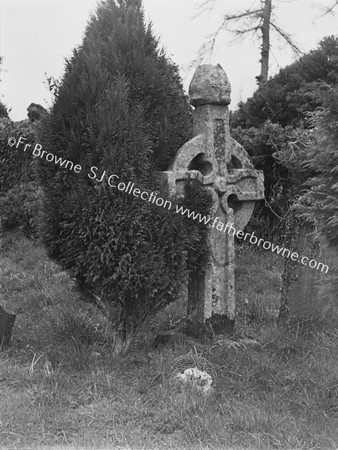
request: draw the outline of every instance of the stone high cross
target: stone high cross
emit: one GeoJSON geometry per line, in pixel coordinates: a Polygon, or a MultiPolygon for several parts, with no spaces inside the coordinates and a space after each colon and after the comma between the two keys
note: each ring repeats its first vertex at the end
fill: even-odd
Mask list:
{"type": "Polygon", "coordinates": [[[188,300],[188,333],[195,335],[201,334],[201,330],[211,330],[215,335],[224,332],[233,326],[235,315],[234,236],[235,232],[241,231],[250,219],[256,201],[264,198],[263,173],[254,169],[246,152],[230,135],[229,122],[230,85],[227,77],[221,66],[203,65],[197,68],[189,88],[191,103],[195,108],[193,115],[193,139],[182,146],[168,170],[161,173],[162,188],[167,196],[184,195],[184,185],[187,177],[194,177],[210,190],[213,197],[213,204],[211,212],[217,225],[208,228],[208,245],[210,252],[210,259],[203,276],[192,276],[187,290],[188,300]],[[231,227],[228,232],[224,232],[224,223],[231,227]]]}

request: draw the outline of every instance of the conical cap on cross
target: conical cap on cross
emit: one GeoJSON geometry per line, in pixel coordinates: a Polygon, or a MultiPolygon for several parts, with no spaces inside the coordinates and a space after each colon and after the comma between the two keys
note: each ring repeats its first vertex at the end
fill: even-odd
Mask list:
{"type": "Polygon", "coordinates": [[[198,66],[194,74],[191,82],[189,88],[190,103],[196,107],[207,104],[222,105],[228,105],[231,100],[230,93],[231,95],[231,86],[227,76],[222,67],[219,65],[202,65],[198,66]]]}

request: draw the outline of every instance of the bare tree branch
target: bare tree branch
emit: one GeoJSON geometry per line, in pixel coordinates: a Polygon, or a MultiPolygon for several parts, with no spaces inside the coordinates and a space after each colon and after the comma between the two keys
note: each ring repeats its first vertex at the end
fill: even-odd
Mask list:
{"type": "Polygon", "coordinates": [[[321,18],[328,15],[335,15],[335,9],[338,5],[338,0],[334,0],[334,4],[333,2],[332,5],[328,7],[320,7],[319,9],[322,13],[314,18],[313,22],[315,23],[321,18]]]}
{"type": "Polygon", "coordinates": [[[216,0],[204,0],[204,2],[203,0],[199,6],[199,10],[200,9],[207,7],[208,5],[212,5],[210,7],[210,9],[213,9],[215,5],[216,0]]]}
{"type": "Polygon", "coordinates": [[[322,16],[334,13],[334,10],[337,5],[338,7],[338,0],[334,0],[336,1],[329,7],[326,7],[324,10],[324,12],[322,16]]]}
{"type": "MultiPolygon", "coordinates": [[[[213,54],[217,39],[222,31],[229,31],[238,38],[245,36],[250,34],[261,41],[261,57],[260,61],[261,65],[261,74],[255,78],[260,85],[263,85],[268,79],[270,47],[270,31],[272,27],[276,31],[277,35],[281,36],[297,55],[302,55],[303,53],[290,35],[279,26],[274,19],[272,12],[274,9],[273,2],[279,0],[253,0],[252,5],[247,9],[233,13],[224,15],[220,24],[214,33],[208,36],[207,41],[201,46],[197,60],[201,62],[208,53],[213,54]]],[[[201,0],[200,8],[208,8],[212,11],[217,0],[201,0]]],[[[329,11],[338,5],[338,0],[329,0],[334,2],[329,11]]]]}
{"type": "Polygon", "coordinates": [[[254,10],[247,10],[244,12],[237,14],[229,15],[225,15],[224,18],[227,21],[236,20],[241,19],[248,16],[254,16],[256,17],[263,13],[263,9],[261,7],[260,9],[254,10]]]}
{"type": "Polygon", "coordinates": [[[208,12],[210,13],[214,8],[216,1],[217,0],[203,0],[197,7],[197,13],[193,16],[193,20],[194,19],[200,16],[206,12],[208,12]]]}
{"type": "Polygon", "coordinates": [[[254,34],[259,31],[260,27],[259,25],[250,28],[242,29],[231,31],[237,35],[243,35],[247,33],[253,32],[253,34],[254,34]]]}
{"type": "MultiPolygon", "coordinates": [[[[216,31],[211,36],[216,40],[221,31],[228,29],[227,28],[227,24],[231,22],[238,23],[240,20],[244,18],[249,19],[251,23],[257,18],[258,14],[262,13],[261,9],[257,10],[251,11],[246,11],[243,13],[232,15],[224,15],[222,22],[216,31]]],[[[231,32],[237,34],[243,34],[248,33],[252,31],[256,31],[261,26],[259,25],[251,27],[248,22],[248,28],[243,28],[240,30],[233,30],[229,29],[227,30],[231,32]]]]}
{"type": "MultiPolygon", "coordinates": [[[[257,14],[262,13],[262,9],[256,9],[258,10],[248,11],[238,14],[230,15],[225,15],[221,23],[215,32],[211,34],[206,37],[206,41],[199,49],[197,57],[189,64],[188,68],[192,68],[196,65],[201,63],[207,54],[212,54],[214,50],[217,39],[219,35],[223,30],[227,29],[227,24],[230,22],[238,22],[242,18],[251,18],[254,20],[257,14]]],[[[252,27],[246,29],[244,28],[241,30],[227,30],[238,36],[252,32],[256,33],[259,29],[260,25],[252,27]]],[[[205,4],[210,3],[216,0],[206,0],[205,4]]]]}
{"type": "Polygon", "coordinates": [[[271,21],[270,24],[277,32],[287,43],[292,49],[295,53],[299,55],[303,55],[304,54],[292,39],[290,35],[281,29],[275,22],[271,21]]]}

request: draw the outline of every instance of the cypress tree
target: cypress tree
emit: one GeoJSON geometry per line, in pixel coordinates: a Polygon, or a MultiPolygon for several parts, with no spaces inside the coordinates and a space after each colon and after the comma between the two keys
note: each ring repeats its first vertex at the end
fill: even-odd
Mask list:
{"type": "MultiPolygon", "coordinates": [[[[117,182],[131,182],[142,191],[160,193],[155,171],[166,169],[178,148],[191,137],[191,117],[190,108],[183,91],[177,68],[159,48],[150,26],[145,24],[141,0],[106,0],[100,4],[88,24],[82,45],[74,51],[69,60],[50,115],[44,119],[41,141],[44,150],[82,167],[72,170],[47,161],[41,156],[39,166],[39,180],[44,189],[44,209],[41,230],[42,238],[50,256],[74,277],[83,291],[89,292],[99,305],[104,307],[115,331],[115,349],[119,352],[126,351],[135,330],[149,316],[176,298],[181,286],[191,271],[201,270],[205,248],[205,228],[186,220],[169,210],[116,189],[117,182]],[[116,176],[108,181],[110,175],[116,176]]],[[[192,210],[208,213],[209,197],[203,190],[187,190],[192,193],[185,200],[192,210]]]]}

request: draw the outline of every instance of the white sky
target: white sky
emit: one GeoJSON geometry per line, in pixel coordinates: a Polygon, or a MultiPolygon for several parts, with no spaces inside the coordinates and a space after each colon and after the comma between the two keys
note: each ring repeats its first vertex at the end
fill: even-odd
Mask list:
{"type": "MultiPolygon", "coordinates": [[[[65,58],[70,57],[73,48],[81,43],[84,30],[91,11],[95,10],[96,0],[0,0],[0,54],[3,58],[0,99],[11,109],[10,115],[13,120],[21,120],[26,118],[26,110],[31,102],[39,103],[46,108],[51,104],[51,97],[46,84],[46,75],[58,78],[63,74],[65,58]]],[[[186,90],[193,73],[189,66],[197,56],[198,50],[208,35],[216,29],[222,18],[222,12],[230,13],[242,8],[247,8],[259,0],[215,0],[214,12],[196,18],[197,6],[204,0],[144,0],[146,17],[153,22],[153,28],[175,63],[179,65],[186,90]]],[[[323,37],[338,32],[338,13],[320,18],[320,8],[332,4],[334,0],[274,0],[277,10],[278,21],[293,37],[302,50],[306,52],[315,47],[323,37]]],[[[250,38],[232,44],[233,34],[222,34],[218,41],[217,48],[211,58],[207,58],[204,62],[213,64],[220,63],[226,71],[232,86],[232,109],[241,100],[245,100],[256,88],[255,76],[259,74],[259,44],[250,38]]],[[[294,60],[294,56],[284,43],[273,38],[270,75],[294,60]]]]}

